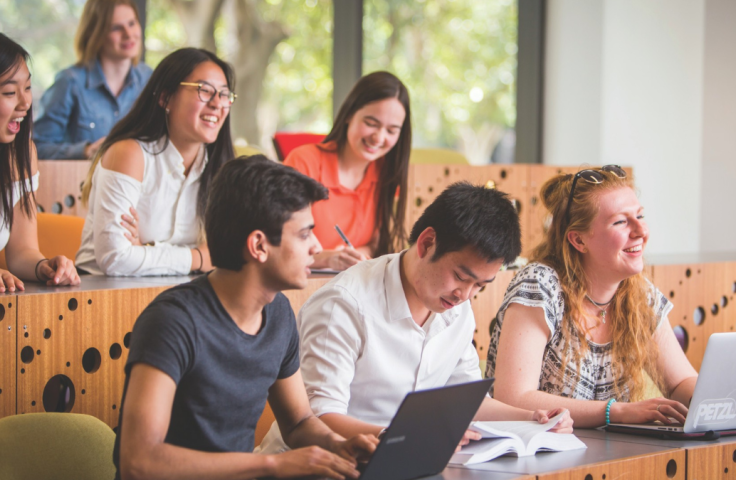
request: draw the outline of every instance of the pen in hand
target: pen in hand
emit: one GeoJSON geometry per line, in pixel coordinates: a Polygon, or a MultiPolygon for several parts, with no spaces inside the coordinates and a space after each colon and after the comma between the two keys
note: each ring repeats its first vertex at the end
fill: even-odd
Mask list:
{"type": "Polygon", "coordinates": [[[335,228],[337,232],[346,245],[351,248],[354,248],[350,241],[349,240],[339,226],[336,223],[335,228]]]}

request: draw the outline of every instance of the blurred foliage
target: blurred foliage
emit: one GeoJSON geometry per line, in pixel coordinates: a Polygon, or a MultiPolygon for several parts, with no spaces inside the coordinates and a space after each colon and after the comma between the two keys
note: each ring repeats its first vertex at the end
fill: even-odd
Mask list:
{"type": "Polygon", "coordinates": [[[43,91],[52,84],[56,73],[76,62],[73,45],[76,28],[85,0],[0,0],[0,31],[19,43],[31,54],[32,86],[35,100],[39,98],[43,91]]]}
{"type": "MultiPolygon", "coordinates": [[[[441,146],[457,148],[461,129],[480,131],[489,124],[513,129],[516,113],[517,1],[511,0],[364,0],[364,50],[363,71],[389,70],[401,78],[411,92],[415,146],[441,146]]],[[[332,45],[333,15],[332,0],[258,0],[258,9],[264,21],[277,21],[286,27],[290,37],[278,45],[268,67],[258,117],[264,140],[278,130],[328,132],[332,122],[332,45]]],[[[0,0],[0,29],[26,47],[33,57],[34,95],[38,95],[51,84],[56,72],[74,63],[73,38],[84,0],[0,0]]],[[[154,68],[169,52],[187,44],[187,36],[169,0],[148,0],[146,35],[146,62],[154,68]]],[[[219,54],[228,60],[238,46],[231,4],[228,0],[214,31],[219,54]]]]}
{"type": "Polygon", "coordinates": [[[414,140],[414,146],[434,146],[457,147],[460,126],[467,125],[477,132],[483,124],[493,124],[513,128],[516,117],[516,67],[518,10],[516,0],[364,0],[364,52],[363,67],[364,73],[385,69],[397,75],[407,86],[411,94],[414,140]]]}

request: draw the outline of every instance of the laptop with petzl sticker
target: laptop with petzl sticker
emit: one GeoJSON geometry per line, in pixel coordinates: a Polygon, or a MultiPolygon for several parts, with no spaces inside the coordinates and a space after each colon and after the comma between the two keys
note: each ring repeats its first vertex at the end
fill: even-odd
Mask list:
{"type": "Polygon", "coordinates": [[[493,379],[484,380],[409,393],[405,398],[384,434],[376,450],[368,463],[360,466],[361,480],[406,480],[438,474],[446,467],[456,448],[493,383],[493,379]]]}
{"type": "Polygon", "coordinates": [[[650,424],[611,424],[605,427],[606,431],[633,434],[639,434],[676,439],[712,439],[728,435],[736,435],[736,377],[732,369],[736,362],[736,333],[715,333],[710,336],[689,409],[684,425],[666,425],[658,422],[650,424]]]}

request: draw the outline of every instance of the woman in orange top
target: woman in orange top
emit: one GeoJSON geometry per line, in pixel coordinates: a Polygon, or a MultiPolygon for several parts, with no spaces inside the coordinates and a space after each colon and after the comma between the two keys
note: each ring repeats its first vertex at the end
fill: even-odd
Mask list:
{"type": "Polygon", "coordinates": [[[408,169],[411,146],[411,130],[409,97],[407,89],[398,78],[387,72],[375,72],[360,78],[340,108],[331,131],[321,144],[301,146],[290,153],[284,163],[323,183],[329,189],[329,199],[315,204],[312,208],[315,224],[314,232],[325,250],[315,256],[314,268],[327,268],[343,270],[363,260],[403,249],[406,242],[405,221],[408,169]],[[354,247],[346,247],[334,226],[338,224],[354,247]]]}

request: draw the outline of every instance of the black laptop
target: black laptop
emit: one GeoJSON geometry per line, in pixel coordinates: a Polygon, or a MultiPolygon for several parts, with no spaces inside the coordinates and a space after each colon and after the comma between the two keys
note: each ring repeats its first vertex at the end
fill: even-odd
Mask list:
{"type": "Polygon", "coordinates": [[[409,393],[403,401],[369,462],[361,467],[361,480],[408,480],[440,473],[447,465],[462,437],[472,420],[493,383],[493,378],[480,381],[409,393]]]}

